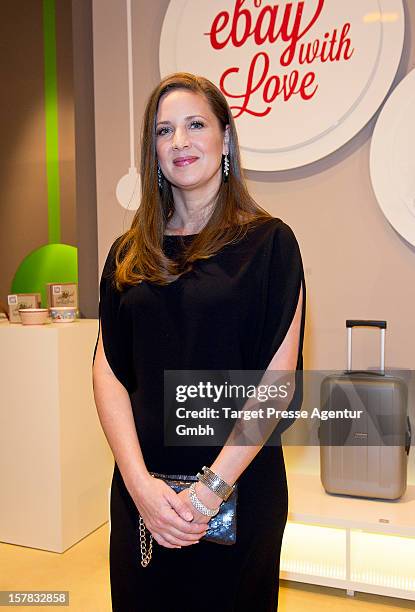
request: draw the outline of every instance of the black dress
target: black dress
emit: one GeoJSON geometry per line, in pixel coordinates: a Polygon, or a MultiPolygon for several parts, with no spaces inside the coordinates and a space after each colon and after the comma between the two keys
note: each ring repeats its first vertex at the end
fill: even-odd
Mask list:
{"type": "MultiPolygon", "coordinates": [[[[221,446],[163,446],[163,369],[206,369],[265,370],[285,337],[295,314],[301,283],[303,288],[303,307],[297,369],[301,371],[306,299],[303,268],[299,246],[290,227],[279,219],[271,218],[258,224],[249,224],[247,235],[234,244],[227,245],[212,258],[196,262],[194,269],[166,287],[143,282],[120,293],[113,288],[109,275],[114,268],[114,241],[107,258],[100,282],[100,314],[103,342],[107,359],[115,375],[129,392],[136,427],[147,470],[164,473],[196,474],[203,465],[211,465],[220,451],[221,446]]],[[[137,511],[116,464],[112,480],[110,508],[110,572],[112,603],[114,612],[252,612],[277,611],[281,544],[287,518],[288,494],[282,445],[274,445],[286,425],[280,423],[272,435],[273,444],[264,446],[238,479],[237,538],[235,545],[226,546],[206,541],[176,549],[161,546],[153,538],[153,557],[148,567],[141,567],[137,511]]],[[[164,251],[173,258],[194,235],[164,237],[164,251]]],[[[297,387],[291,406],[297,408],[302,400],[302,386],[297,387]]]]}

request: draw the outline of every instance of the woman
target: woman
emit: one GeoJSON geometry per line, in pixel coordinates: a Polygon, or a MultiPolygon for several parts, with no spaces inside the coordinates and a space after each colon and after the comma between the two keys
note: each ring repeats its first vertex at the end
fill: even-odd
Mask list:
{"type": "MultiPolygon", "coordinates": [[[[280,549],[287,516],[287,484],[279,431],[272,433],[273,445],[165,446],[163,436],[163,370],[301,370],[305,314],[305,285],[300,250],[291,228],[259,207],[248,193],[242,176],[236,128],[226,99],[211,81],[188,73],[177,73],[164,78],[151,94],[145,111],[141,140],[142,201],[129,230],[113,243],[104,266],[100,287],[100,330],[94,355],[93,375],[95,399],[100,420],[116,460],[111,489],[110,575],[113,611],[120,612],[266,611],[277,610],[280,549]],[[235,544],[227,546],[203,540],[210,519],[193,505],[188,489],[177,492],[149,472],[196,475],[206,465],[230,487],[238,482],[237,535],[235,544]],[[139,512],[147,528],[145,547],[153,536],[152,560],[147,566],[141,563],[139,512]]],[[[223,499],[216,490],[199,481],[194,490],[204,508],[218,509],[223,499]]],[[[296,388],[293,401],[302,400],[296,388]]]]}

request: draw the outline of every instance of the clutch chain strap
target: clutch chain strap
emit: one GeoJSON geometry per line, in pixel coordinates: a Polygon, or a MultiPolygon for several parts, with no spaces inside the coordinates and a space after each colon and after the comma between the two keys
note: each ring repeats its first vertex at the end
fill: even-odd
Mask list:
{"type": "Polygon", "coordinates": [[[141,554],[141,564],[144,568],[150,563],[152,555],[152,547],[153,537],[150,532],[149,546],[147,551],[146,548],[147,548],[146,541],[146,527],[143,519],[140,513],[139,520],[140,546],[141,554]]]}

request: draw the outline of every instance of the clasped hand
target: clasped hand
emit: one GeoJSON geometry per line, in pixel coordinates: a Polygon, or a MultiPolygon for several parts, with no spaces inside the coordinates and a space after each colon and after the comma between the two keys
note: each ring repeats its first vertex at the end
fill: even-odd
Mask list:
{"type": "Polygon", "coordinates": [[[196,543],[206,534],[210,518],[199,512],[190,501],[190,490],[186,488],[177,493],[161,479],[150,476],[145,485],[140,487],[135,502],[147,528],[158,543],[168,548],[178,548],[196,543]]]}

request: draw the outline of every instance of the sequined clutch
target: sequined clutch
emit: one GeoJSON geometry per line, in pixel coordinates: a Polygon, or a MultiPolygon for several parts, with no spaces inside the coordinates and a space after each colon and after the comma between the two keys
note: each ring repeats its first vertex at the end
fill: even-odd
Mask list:
{"type": "MultiPolygon", "coordinates": [[[[225,545],[233,545],[236,541],[236,514],[238,491],[237,483],[233,491],[227,500],[222,502],[218,513],[209,520],[207,533],[199,539],[225,545]]],[[[150,472],[154,477],[163,479],[170,487],[178,493],[185,488],[190,487],[193,482],[198,482],[197,475],[168,475],[154,472],[150,472]]],[[[139,530],[140,534],[141,563],[144,568],[150,562],[152,553],[152,537],[150,534],[150,543],[148,551],[146,550],[145,535],[146,530],[143,519],[140,514],[139,530]]]]}
{"type": "MultiPolygon", "coordinates": [[[[218,513],[209,520],[207,533],[201,539],[226,545],[234,544],[236,540],[236,518],[237,496],[237,489],[238,485],[236,484],[235,488],[227,500],[222,502],[218,513]]],[[[178,493],[185,488],[188,488],[194,482],[198,482],[197,475],[168,475],[152,472],[150,472],[154,477],[161,478],[172,488],[178,493]]]]}

